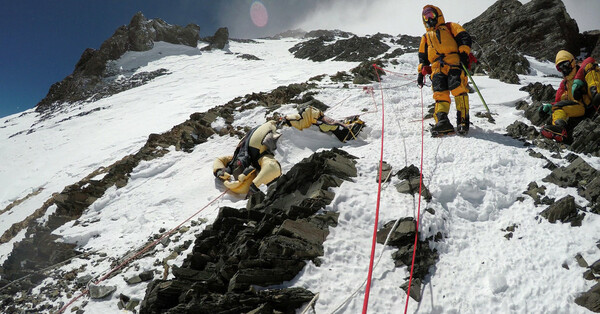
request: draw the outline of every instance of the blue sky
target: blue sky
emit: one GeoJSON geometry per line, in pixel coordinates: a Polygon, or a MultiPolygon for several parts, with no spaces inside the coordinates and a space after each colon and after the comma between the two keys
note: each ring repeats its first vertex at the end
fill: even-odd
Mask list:
{"type": "MultiPolygon", "coordinates": [[[[336,28],[360,34],[361,29],[368,34],[383,32],[391,34],[401,34],[419,35],[423,31],[420,19],[420,11],[424,5],[436,1],[425,0],[263,0],[270,19],[265,27],[257,27],[252,23],[249,12],[253,0],[73,0],[46,1],[42,0],[3,0],[0,9],[0,117],[33,108],[47,93],[52,84],[61,80],[72,72],[83,51],[87,48],[98,49],[103,42],[110,37],[119,26],[128,24],[134,14],[140,10],[147,18],[160,18],[171,24],[184,25],[195,23],[201,27],[201,36],[211,36],[218,27],[228,27],[232,38],[253,38],[271,35],[290,29],[300,27],[306,30],[336,28]]],[[[482,13],[495,0],[445,0],[438,3],[449,21],[465,23],[482,13]]],[[[577,20],[581,31],[600,28],[597,13],[591,18],[585,18],[592,12],[600,12],[600,1],[578,0],[563,0],[571,16],[577,20]]]]}
{"type": "MultiPolygon", "coordinates": [[[[128,24],[134,14],[140,10],[147,18],[160,18],[171,24],[184,25],[195,23],[201,27],[201,36],[213,35],[218,27],[225,26],[220,21],[233,18],[244,20],[239,28],[238,37],[268,34],[276,26],[277,19],[272,19],[271,24],[261,28],[253,26],[249,14],[249,7],[252,1],[235,0],[231,1],[208,1],[108,0],[65,0],[55,1],[33,0],[3,0],[0,9],[0,117],[26,110],[35,106],[47,93],[52,84],[61,80],[72,72],[83,51],[87,48],[98,49],[104,40],[110,37],[119,26],[128,24]]],[[[279,15],[279,22],[285,21],[294,22],[289,17],[279,15]]],[[[294,2],[299,6],[301,1],[287,1],[292,7],[294,2]]]]}

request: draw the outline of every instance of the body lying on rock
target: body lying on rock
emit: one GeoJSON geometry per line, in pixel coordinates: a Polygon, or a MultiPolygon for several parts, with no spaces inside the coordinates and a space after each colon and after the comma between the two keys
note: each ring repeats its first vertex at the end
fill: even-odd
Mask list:
{"type": "Polygon", "coordinates": [[[250,130],[238,144],[233,155],[221,156],[216,159],[213,164],[213,174],[224,183],[225,187],[236,194],[245,194],[247,198],[258,192],[261,185],[267,185],[274,181],[281,176],[281,166],[274,156],[277,141],[282,134],[277,131],[284,126],[291,126],[301,131],[315,124],[323,132],[331,132],[336,138],[342,142],[355,139],[364,126],[364,122],[356,116],[348,118],[343,121],[334,120],[324,115],[322,111],[312,106],[308,106],[301,109],[298,113],[285,116],[278,121],[270,120],[261,125],[250,130]]]}

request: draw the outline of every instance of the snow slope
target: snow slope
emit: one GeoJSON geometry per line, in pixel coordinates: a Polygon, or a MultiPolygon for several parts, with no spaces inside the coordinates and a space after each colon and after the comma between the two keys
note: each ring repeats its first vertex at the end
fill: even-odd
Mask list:
{"type": "MultiPolygon", "coordinates": [[[[362,86],[343,87],[326,79],[319,83],[317,98],[332,107],[325,114],[335,118],[361,113],[368,126],[359,140],[343,144],[330,135],[311,128],[304,131],[285,128],[276,153],[284,172],[316,151],[339,147],[358,157],[356,182],[344,182],[327,210],[339,212],[339,226],[330,229],[321,266],[309,263],[300,275],[283,286],[300,286],[320,294],[315,307],[317,313],[331,313],[340,306],[339,313],[359,313],[363,307],[364,289],[359,289],[368,272],[377,193],[376,179],[382,139],[385,159],[396,171],[410,164],[420,166],[422,143],[424,183],[434,196],[431,202],[421,202],[421,230],[423,239],[441,232],[446,238],[430,244],[441,256],[423,287],[421,303],[409,299],[408,313],[589,313],[572,301],[578,294],[589,290],[593,283],[582,278],[583,268],[578,267],[574,256],[579,253],[590,263],[600,258],[596,244],[600,230],[599,216],[587,214],[581,227],[550,223],[537,216],[545,207],[536,207],[530,197],[517,201],[532,180],[547,186],[546,194],[557,199],[570,193],[581,206],[587,204],[575,191],[540,182],[550,171],[541,167],[546,163],[530,155],[523,143],[503,135],[507,126],[517,120],[529,123],[513,104],[529,97],[518,85],[508,85],[481,75],[474,78],[496,119],[496,125],[473,115],[485,109],[475,93],[470,96],[472,126],[468,137],[452,136],[437,139],[422,135],[422,98],[425,108],[433,99],[429,88],[419,89],[413,79],[418,57],[413,53],[398,57],[399,65],[385,68],[394,72],[383,77],[382,85],[372,84],[374,95],[365,93],[362,86]],[[505,228],[516,225],[512,240],[505,239],[505,228]],[[423,211],[431,207],[435,214],[423,211]]],[[[232,42],[226,51],[202,52],[162,43],[149,52],[125,55],[117,64],[133,71],[150,71],[165,67],[170,73],[137,88],[91,103],[73,105],[54,117],[42,122],[33,110],[0,119],[0,210],[42,187],[40,191],[0,216],[0,233],[29,215],[52,195],[96,170],[140,149],[150,133],[160,133],[187,119],[192,112],[202,112],[246,94],[271,90],[282,85],[304,82],[317,75],[348,71],[358,64],[350,62],[315,62],[293,58],[288,49],[298,42],[297,38],[244,43],[232,42]],[[243,53],[255,55],[263,60],[251,62],[237,57],[243,53]]],[[[111,188],[84,213],[77,223],[67,223],[55,232],[64,241],[78,244],[80,250],[109,258],[76,259],[60,269],[67,271],[87,265],[81,274],[99,278],[111,268],[111,258],[117,259],[142,246],[155,235],[175,227],[221,194],[223,189],[211,174],[213,158],[231,153],[239,139],[215,136],[189,153],[173,150],[162,158],[141,162],[134,170],[127,185],[121,189],[111,188]]],[[[159,244],[155,255],[134,260],[122,273],[102,283],[118,287],[116,293],[104,301],[82,298],[73,303],[87,313],[116,312],[119,293],[142,300],[147,283],[128,285],[124,280],[144,270],[163,269],[155,263],[166,260],[169,265],[179,265],[191,248],[171,259],[173,251],[213,221],[220,206],[245,207],[244,197],[228,194],[196,215],[187,232],[181,232],[169,243],[159,244]]],[[[395,268],[390,256],[394,249],[377,244],[376,256],[382,259],[374,271],[369,301],[370,313],[401,313],[407,296],[399,287],[408,275],[406,268],[395,268]]],[[[418,213],[417,201],[411,196],[396,192],[393,180],[383,185],[379,224],[418,213]]],[[[235,125],[253,127],[265,121],[265,110],[260,108],[236,114],[235,125]]],[[[553,66],[536,62],[534,75],[522,77],[522,81],[558,85],[558,79],[543,77],[553,66]]],[[[6,260],[14,242],[24,237],[24,233],[0,247],[0,262],[6,260]]],[[[549,152],[533,147],[561,167],[567,164],[565,160],[553,158],[549,152]]],[[[583,156],[595,168],[600,170],[600,159],[583,156]]],[[[72,298],[62,293],[53,304],[67,303],[72,298]]],[[[295,112],[291,104],[278,109],[282,113],[295,112]]],[[[34,292],[55,281],[49,277],[34,292]]],[[[425,119],[425,133],[432,122],[425,119]]],[[[453,107],[449,116],[456,117],[453,107]]]]}

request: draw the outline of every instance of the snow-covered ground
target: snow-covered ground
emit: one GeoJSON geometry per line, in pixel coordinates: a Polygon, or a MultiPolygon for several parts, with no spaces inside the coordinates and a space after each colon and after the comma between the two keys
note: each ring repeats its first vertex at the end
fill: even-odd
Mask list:
{"type": "MultiPolygon", "coordinates": [[[[415,52],[398,57],[399,65],[385,68],[394,72],[383,77],[382,85],[373,84],[375,95],[367,94],[362,87],[342,88],[328,80],[321,81],[316,98],[332,107],[325,113],[335,119],[359,113],[368,126],[359,140],[343,144],[330,135],[312,128],[302,131],[285,128],[276,153],[284,172],[302,159],[320,150],[340,147],[356,157],[359,176],[352,182],[344,182],[327,210],[339,212],[339,226],[330,229],[321,266],[309,263],[299,276],[284,285],[304,287],[320,295],[316,303],[316,313],[332,313],[344,299],[352,298],[340,308],[339,313],[359,313],[363,307],[364,289],[359,286],[367,277],[377,196],[377,174],[381,144],[384,140],[384,159],[396,171],[408,165],[420,166],[422,145],[424,183],[434,196],[431,202],[421,202],[421,231],[424,239],[441,232],[446,238],[430,244],[441,256],[422,289],[422,302],[409,301],[408,313],[589,313],[573,301],[577,295],[590,289],[594,282],[584,280],[574,256],[579,253],[590,263],[600,258],[596,243],[600,229],[599,216],[587,214],[581,227],[551,223],[537,217],[544,207],[536,207],[530,197],[517,201],[532,180],[547,186],[546,194],[557,199],[570,193],[579,205],[587,205],[574,189],[565,189],[540,181],[551,172],[543,167],[545,161],[531,156],[521,142],[503,135],[507,126],[517,120],[529,123],[513,104],[529,97],[518,85],[508,85],[481,75],[474,77],[497,123],[493,124],[474,115],[485,108],[476,94],[470,94],[472,125],[468,137],[430,138],[427,129],[432,120],[425,120],[425,137],[421,121],[423,108],[433,101],[430,88],[419,89],[414,81],[417,57],[415,52]],[[512,240],[505,239],[505,228],[516,225],[512,240]],[[428,206],[435,214],[423,211],[428,206]]],[[[192,112],[202,112],[249,93],[273,90],[278,86],[304,82],[317,75],[348,71],[359,63],[347,62],[297,60],[287,51],[299,40],[283,39],[243,43],[231,42],[228,51],[201,52],[162,43],[147,53],[129,53],[115,64],[126,69],[150,71],[165,67],[170,73],[137,88],[92,103],[74,105],[52,118],[41,122],[33,110],[0,119],[0,210],[42,187],[41,191],[0,216],[0,233],[31,214],[52,195],[96,170],[137,151],[151,133],[161,133],[186,120],[192,112]],[[242,53],[255,55],[263,60],[251,62],[237,57],[242,53]],[[85,116],[75,115],[102,107],[85,116]]],[[[214,158],[232,153],[239,139],[215,136],[189,153],[173,150],[162,158],[141,162],[134,170],[127,185],[121,189],[111,188],[84,213],[77,224],[67,223],[55,232],[63,241],[77,243],[82,250],[119,258],[142,246],[162,228],[168,231],[195,213],[223,192],[211,173],[214,158]]],[[[156,270],[155,261],[167,259],[174,247],[191,239],[214,219],[220,206],[246,207],[242,196],[227,194],[195,216],[193,225],[169,244],[159,244],[157,254],[133,261],[124,271],[102,284],[117,286],[117,293],[107,300],[80,299],[72,305],[76,307],[86,300],[85,313],[116,312],[119,293],[142,300],[147,283],[128,285],[124,280],[144,270],[156,270]]],[[[395,268],[390,255],[395,249],[377,244],[376,257],[383,255],[373,274],[369,303],[370,313],[402,313],[407,296],[399,287],[408,275],[406,268],[395,268]]],[[[398,193],[392,183],[383,185],[379,225],[402,217],[416,216],[419,209],[411,196],[398,193]]],[[[109,259],[96,262],[78,258],[62,268],[67,271],[88,264],[80,275],[102,276],[111,268],[109,259]]],[[[532,75],[521,77],[523,84],[539,81],[557,87],[560,79],[551,77],[554,65],[535,61],[532,75]]],[[[265,122],[265,109],[258,108],[237,114],[235,125],[255,126],[265,122]]],[[[14,242],[25,236],[23,232],[14,240],[0,246],[0,263],[6,259],[14,242]]],[[[550,156],[549,152],[534,148],[561,167],[567,162],[550,156]]],[[[180,264],[192,247],[167,263],[180,264]]],[[[600,169],[600,158],[585,157],[595,169],[600,169]]],[[[280,113],[294,112],[292,104],[280,107],[280,113]]],[[[62,295],[57,302],[67,302],[72,298],[62,295]]],[[[450,115],[453,121],[456,111],[452,104],[450,115]]]]}

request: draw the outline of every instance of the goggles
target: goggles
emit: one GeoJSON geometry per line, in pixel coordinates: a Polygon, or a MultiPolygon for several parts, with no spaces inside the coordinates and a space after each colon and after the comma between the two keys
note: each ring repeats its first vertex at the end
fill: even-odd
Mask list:
{"type": "Polygon", "coordinates": [[[571,72],[572,70],[571,62],[569,61],[563,61],[556,66],[557,69],[564,74],[567,74],[571,72]]]}
{"type": "Polygon", "coordinates": [[[423,14],[423,19],[426,21],[431,19],[435,19],[437,16],[436,12],[431,8],[428,8],[424,10],[422,16],[423,14]]]}

